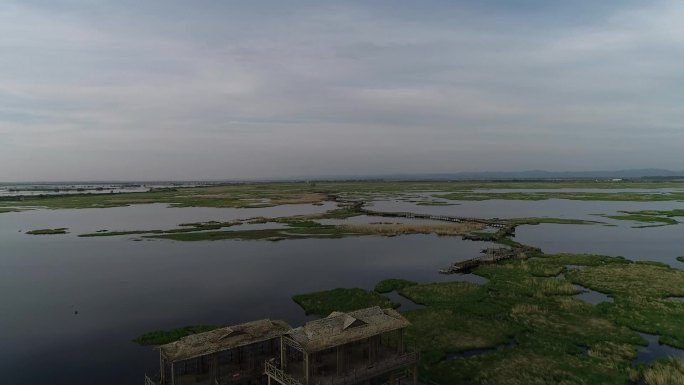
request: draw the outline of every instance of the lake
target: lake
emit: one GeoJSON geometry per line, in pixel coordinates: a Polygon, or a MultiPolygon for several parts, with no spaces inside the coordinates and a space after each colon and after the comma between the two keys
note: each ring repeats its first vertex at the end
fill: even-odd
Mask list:
{"type": "MultiPolygon", "coordinates": [[[[383,278],[400,278],[423,282],[458,280],[485,281],[479,277],[439,275],[438,271],[456,261],[473,257],[492,244],[431,235],[413,235],[393,237],[366,236],[337,239],[312,239],[279,241],[247,241],[177,242],[166,240],[131,241],[131,237],[80,238],[76,235],[101,230],[145,230],[177,228],[180,223],[321,213],[336,207],[331,201],[321,205],[288,205],[266,208],[170,208],[162,203],[113,208],[69,210],[38,210],[0,214],[0,325],[3,331],[0,360],[4,384],[141,384],[144,374],[158,371],[158,354],[150,347],[139,347],[130,340],[143,332],[195,324],[230,324],[265,318],[283,319],[296,326],[310,319],[291,299],[291,295],[340,287],[359,287],[370,289],[383,278]],[[29,229],[68,227],[72,233],[64,235],[32,236],[23,233],[29,229]]],[[[458,202],[456,206],[420,206],[410,202],[390,200],[373,202],[372,209],[479,217],[552,217],[599,220],[615,225],[555,225],[519,226],[515,240],[542,248],[545,252],[588,252],[675,263],[674,256],[684,255],[683,225],[636,229],[633,222],[606,220],[593,214],[613,214],[620,210],[670,210],[684,206],[677,202],[600,202],[563,200],[458,202]]],[[[361,216],[347,220],[325,220],[328,224],[387,222],[411,223],[419,220],[361,216]]],[[[405,308],[415,308],[409,302],[403,301],[405,308]]],[[[402,302],[395,292],[388,296],[402,302]]]]}
{"type": "Polygon", "coordinates": [[[438,270],[458,260],[472,257],[490,244],[432,235],[414,235],[390,238],[370,236],[335,239],[312,239],[275,242],[249,241],[179,242],[163,240],[132,241],[125,237],[77,238],[76,234],[101,229],[141,229],[170,228],[182,222],[237,219],[262,215],[275,216],[326,211],[330,206],[296,205],[254,209],[166,208],[161,204],[118,208],[70,210],[38,210],[0,215],[0,241],[3,246],[0,258],[0,326],[4,335],[0,353],[0,369],[7,384],[133,384],[142,382],[143,374],[158,371],[158,354],[150,347],[140,347],[129,340],[147,331],[196,324],[230,324],[265,318],[283,319],[296,326],[310,318],[290,299],[292,295],[337,287],[360,287],[370,289],[380,280],[390,277],[409,279],[421,282],[452,280],[459,277],[438,274],[438,270]],[[65,235],[31,236],[18,230],[63,226],[72,228],[73,233],[65,235]]]}

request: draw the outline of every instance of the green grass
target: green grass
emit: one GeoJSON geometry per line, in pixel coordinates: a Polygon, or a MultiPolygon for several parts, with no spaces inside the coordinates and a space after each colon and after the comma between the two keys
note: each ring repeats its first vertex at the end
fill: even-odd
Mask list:
{"type": "Polygon", "coordinates": [[[57,228],[53,229],[39,229],[27,231],[26,234],[35,235],[50,235],[63,234],[67,234],[68,232],[68,228],[57,228]]]}
{"type": "Polygon", "coordinates": [[[549,262],[514,261],[506,264],[479,267],[475,272],[488,278],[490,282],[481,286],[461,282],[418,285],[401,290],[401,294],[417,302],[425,304],[427,308],[405,314],[414,323],[407,334],[410,340],[421,349],[421,371],[431,380],[443,384],[498,384],[573,383],[625,383],[630,360],[634,355],[634,344],[643,343],[637,334],[602,317],[596,307],[571,298],[576,291],[569,282],[551,277],[543,278],[534,274],[542,269],[535,265],[549,262]],[[505,343],[512,338],[517,343],[514,347],[498,350],[485,356],[465,359],[445,360],[446,354],[475,348],[494,347],[505,343]],[[602,358],[581,355],[580,346],[587,346],[594,351],[601,352],[602,358]]]}
{"type": "MultiPolygon", "coordinates": [[[[282,229],[278,228],[253,230],[206,231],[200,232],[180,230],[160,232],[161,233],[147,232],[154,235],[145,235],[146,238],[165,239],[180,241],[208,241],[233,239],[240,240],[266,240],[277,241],[291,239],[324,238],[333,239],[352,236],[374,235],[381,236],[395,236],[413,234],[436,234],[446,236],[458,236],[468,233],[471,229],[483,227],[479,224],[464,224],[466,223],[435,225],[405,225],[401,224],[389,225],[325,225],[312,221],[295,218],[278,218],[273,221],[286,224],[290,227],[282,229]]],[[[87,236],[102,236],[108,233],[94,233],[87,236]]]]}
{"type": "Polygon", "coordinates": [[[412,281],[401,279],[385,279],[377,284],[374,290],[379,293],[388,293],[396,290],[400,290],[405,288],[411,286],[417,285],[417,283],[412,281]]]}
{"type": "Polygon", "coordinates": [[[0,207],[0,213],[4,213],[17,212],[23,211],[24,210],[16,208],[8,207],[0,207]]]}
{"type": "Polygon", "coordinates": [[[684,201],[684,193],[679,192],[670,194],[650,193],[620,192],[504,192],[469,192],[456,192],[436,196],[443,199],[459,201],[509,200],[538,201],[552,199],[559,199],[589,201],[631,201],[642,202],[665,201],[684,201]]]}
{"type": "Polygon", "coordinates": [[[345,312],[373,306],[379,306],[383,308],[396,307],[398,306],[385,297],[375,292],[371,292],[361,289],[354,289],[338,288],[332,290],[306,294],[302,294],[293,296],[293,300],[303,308],[307,314],[313,314],[324,317],[335,311],[340,311],[345,312]]]}
{"type": "MultiPolygon", "coordinates": [[[[5,212],[9,209],[37,207],[60,209],[115,207],[151,203],[163,203],[179,207],[268,207],[285,204],[302,203],[318,204],[333,195],[358,199],[385,198],[395,198],[417,193],[434,192],[434,198],[456,200],[481,200],[496,199],[519,200],[565,199],[610,201],[684,201],[684,193],[676,192],[671,194],[619,192],[527,192],[497,193],[472,190],[489,189],[546,189],[579,188],[625,189],[630,188],[648,189],[665,188],[684,188],[684,182],[670,181],[627,181],[621,182],[569,181],[495,181],[489,182],[409,181],[405,182],[389,181],[371,181],[357,182],[348,181],[344,182],[288,183],[240,183],[195,187],[169,188],[140,193],[102,194],[88,194],[18,197],[0,197],[0,210],[5,212]]],[[[446,204],[435,200],[420,200],[418,204],[446,204]]]]}
{"type": "Polygon", "coordinates": [[[660,216],[671,217],[684,217],[684,209],[675,209],[673,210],[652,210],[630,211],[622,211],[625,213],[630,214],[650,216],[660,216]]]}
{"type": "Polygon", "coordinates": [[[419,202],[415,204],[418,206],[451,206],[456,205],[458,204],[445,202],[439,201],[428,201],[426,202],[419,202]]]}
{"type": "Polygon", "coordinates": [[[136,235],[167,234],[194,233],[196,232],[212,230],[218,230],[223,228],[241,225],[243,223],[239,221],[224,222],[210,221],[208,222],[189,223],[179,224],[183,228],[162,230],[141,230],[119,231],[114,231],[100,230],[94,233],[79,234],[79,237],[106,237],[113,236],[136,235]]]}
{"type": "MultiPolygon", "coordinates": [[[[490,280],[482,286],[465,282],[454,282],[419,284],[409,281],[392,279],[379,282],[375,290],[382,291],[398,290],[401,295],[427,307],[403,313],[413,324],[407,331],[408,344],[421,351],[420,369],[421,377],[439,384],[496,384],[513,385],[542,384],[625,384],[639,379],[642,370],[632,366],[637,347],[647,343],[635,331],[642,331],[662,335],[661,341],[678,347],[684,327],[684,303],[668,301],[667,297],[684,295],[684,272],[656,263],[635,263],[621,258],[593,255],[563,253],[511,260],[497,264],[480,266],[473,272],[490,280]],[[609,294],[615,299],[615,303],[605,303],[595,306],[571,297],[578,292],[572,282],[609,294]],[[498,348],[485,355],[447,360],[448,354],[480,348],[498,348]],[[568,270],[567,265],[576,265],[584,268],[568,270]],[[555,277],[565,271],[567,279],[555,277]]],[[[304,308],[322,307],[321,315],[337,309],[351,310],[371,305],[368,301],[360,301],[357,297],[369,294],[363,289],[337,289],[330,292],[314,293],[315,300],[304,308]]],[[[650,371],[661,372],[668,370],[656,364],[650,371]]]]}
{"type": "Polygon", "coordinates": [[[220,327],[221,326],[209,325],[196,325],[192,326],[187,326],[170,330],[158,330],[145,333],[133,339],[133,342],[142,345],[161,345],[176,341],[183,337],[194,334],[210,331],[220,327]]]}
{"type": "Polygon", "coordinates": [[[145,236],[146,238],[165,239],[180,241],[204,241],[227,240],[269,240],[274,241],[290,239],[324,238],[333,239],[348,236],[368,235],[368,233],[352,232],[344,230],[337,226],[321,226],[319,227],[296,227],[284,229],[235,230],[231,231],[182,232],[169,233],[145,236]]]}
{"type": "Polygon", "coordinates": [[[241,183],[211,186],[158,189],[150,192],[110,194],[84,194],[23,197],[19,199],[15,197],[0,197],[0,206],[42,207],[52,209],[104,208],[125,206],[137,204],[164,203],[177,207],[268,207],[285,204],[300,203],[321,203],[327,196],[308,183],[241,183]]]}
{"type": "Polygon", "coordinates": [[[639,222],[648,223],[660,223],[670,225],[678,224],[679,222],[669,217],[664,217],[651,215],[635,214],[626,214],[624,215],[605,215],[604,217],[616,220],[622,220],[639,222]]]}
{"type": "Polygon", "coordinates": [[[660,342],[684,349],[684,302],[668,301],[669,297],[684,297],[684,271],[678,270],[662,264],[646,263],[633,263],[631,264],[617,264],[600,266],[568,272],[567,277],[578,284],[603,293],[609,294],[616,300],[614,305],[602,307],[605,316],[620,324],[643,332],[660,335],[660,342]]]}

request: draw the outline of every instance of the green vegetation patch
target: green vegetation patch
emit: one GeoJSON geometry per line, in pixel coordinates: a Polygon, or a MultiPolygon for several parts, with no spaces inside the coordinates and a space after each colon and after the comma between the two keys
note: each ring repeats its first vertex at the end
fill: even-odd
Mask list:
{"type": "Polygon", "coordinates": [[[680,201],[684,200],[684,192],[680,192],[668,194],[654,193],[618,192],[504,192],[492,192],[480,191],[474,192],[456,192],[436,196],[439,198],[460,201],[510,200],[537,201],[552,199],[559,199],[589,201],[632,201],[641,202],[664,201],[680,201]]]}
{"type": "Polygon", "coordinates": [[[613,263],[569,272],[568,276],[572,281],[597,291],[610,294],[618,298],[632,299],[645,297],[652,298],[665,298],[675,296],[684,296],[684,271],[671,268],[667,265],[650,263],[627,263],[617,264],[613,263]]]}
{"type": "Polygon", "coordinates": [[[9,207],[0,207],[0,213],[4,213],[17,212],[23,211],[22,209],[9,207]]]}
{"type": "Polygon", "coordinates": [[[684,209],[675,209],[671,210],[652,210],[630,211],[621,211],[628,214],[642,215],[649,216],[654,216],[677,217],[684,217],[684,209]]]}
{"type": "Polygon", "coordinates": [[[219,328],[221,326],[209,325],[195,325],[193,326],[187,326],[170,330],[158,330],[145,333],[133,339],[133,342],[143,345],[162,345],[176,341],[186,336],[209,331],[219,328]]]}
{"type": "Polygon", "coordinates": [[[356,288],[351,289],[343,288],[338,288],[332,290],[319,292],[308,294],[302,294],[293,296],[293,300],[303,308],[307,314],[313,314],[324,317],[335,311],[340,311],[345,312],[375,306],[379,306],[383,308],[397,307],[398,305],[393,303],[385,297],[375,292],[365,290],[356,288]]]}
{"type": "Polygon", "coordinates": [[[458,204],[440,201],[424,201],[416,203],[417,206],[451,206],[456,205],[458,204]]]}
{"type": "Polygon", "coordinates": [[[659,342],[684,349],[684,302],[671,301],[667,298],[684,296],[684,271],[672,268],[666,265],[655,263],[633,263],[631,264],[614,264],[594,267],[568,272],[567,277],[578,284],[603,293],[609,294],[615,298],[615,303],[608,306],[600,306],[604,315],[618,324],[627,326],[633,329],[648,333],[661,335],[659,342]]]}
{"type": "Polygon", "coordinates": [[[511,260],[506,263],[479,267],[474,272],[489,279],[488,283],[480,286],[466,283],[436,283],[411,286],[401,290],[401,294],[428,307],[405,314],[413,323],[407,334],[409,340],[421,349],[421,373],[430,380],[440,384],[537,384],[556,383],[579,384],[604,383],[625,383],[635,375],[631,367],[631,361],[636,355],[635,345],[645,343],[638,334],[610,319],[598,307],[570,297],[578,292],[569,281],[554,277],[568,265],[599,264],[624,264],[623,260],[606,257],[589,262],[591,256],[563,254],[525,260],[511,260]],[[467,358],[458,356],[447,360],[449,354],[471,349],[491,347],[492,352],[467,358]]]}
{"type": "Polygon", "coordinates": [[[290,239],[325,238],[333,239],[348,236],[368,235],[371,233],[359,232],[355,232],[336,226],[329,226],[319,225],[314,227],[302,226],[283,229],[236,230],[234,231],[216,231],[194,232],[180,232],[146,236],[146,238],[167,239],[179,241],[202,241],[225,240],[231,239],[240,240],[269,240],[274,241],[290,239]]]}
{"type": "Polygon", "coordinates": [[[684,201],[684,191],[665,194],[656,191],[643,193],[629,192],[522,192],[494,193],[486,189],[551,189],[574,188],[630,189],[684,188],[684,183],[675,181],[626,181],[620,182],[596,181],[386,181],[351,181],[304,183],[238,183],[193,187],[163,188],[145,192],[110,194],[85,194],[14,197],[0,197],[0,209],[5,210],[9,207],[42,207],[52,209],[66,209],[116,207],[138,204],[163,203],[178,207],[234,207],[238,208],[269,207],[286,204],[320,204],[325,200],[337,197],[356,199],[388,199],[415,196],[419,205],[438,205],[451,204],[442,200],[485,200],[492,199],[525,200],[564,199],[610,201],[684,201]],[[431,193],[434,199],[426,199],[416,193],[431,193]]]}
{"type": "MultiPolygon", "coordinates": [[[[681,280],[684,273],[660,264],[638,263],[614,257],[564,253],[509,260],[496,264],[479,266],[473,273],[490,279],[486,284],[480,285],[464,282],[453,282],[421,284],[395,279],[381,281],[377,286],[378,291],[397,291],[403,296],[427,307],[403,313],[412,323],[406,334],[409,345],[421,351],[420,373],[424,380],[440,384],[503,384],[507,385],[548,384],[624,384],[641,378],[640,369],[631,366],[638,346],[647,344],[635,330],[663,335],[661,341],[676,346],[684,314],[684,303],[666,299],[672,296],[683,296],[684,284],[681,280]],[[616,303],[605,303],[595,306],[572,297],[578,292],[572,282],[612,295],[616,303]],[[484,348],[492,349],[475,355],[458,353],[484,348]],[[563,271],[569,278],[557,277],[563,271]],[[662,281],[653,284],[655,277],[662,281]]],[[[317,297],[318,301],[305,305],[323,307],[317,313],[323,315],[335,310],[350,310],[373,305],[356,298],[369,293],[361,289],[337,289],[317,297]]]]}
{"type": "MultiPolygon", "coordinates": [[[[413,234],[434,234],[446,236],[460,236],[485,226],[478,223],[410,224],[328,225],[324,225],[317,222],[296,217],[276,218],[275,222],[287,224],[288,228],[281,228],[250,230],[210,231],[196,232],[192,230],[182,230],[166,231],[158,233],[148,232],[156,235],[148,235],[147,238],[168,239],[179,241],[200,241],[233,239],[246,240],[267,240],[276,241],[290,239],[323,238],[333,239],[351,236],[376,235],[383,236],[395,236],[413,234]]],[[[108,233],[96,233],[88,236],[101,236],[108,233]]]]}
{"type": "Polygon", "coordinates": [[[260,207],[269,207],[286,204],[319,204],[327,198],[327,194],[309,183],[238,183],[232,184],[192,187],[168,188],[155,189],[148,192],[122,193],[112,194],[88,194],[54,195],[15,197],[0,197],[0,206],[11,206],[42,207],[52,209],[69,209],[118,207],[138,204],[165,203],[175,207],[233,207],[237,208],[260,207]]]}
{"type": "Polygon", "coordinates": [[[39,229],[27,231],[26,234],[35,235],[50,235],[63,234],[67,234],[68,232],[68,228],[56,228],[52,229],[39,229]]]}
{"type": "Polygon", "coordinates": [[[626,214],[624,215],[605,215],[604,217],[616,220],[622,220],[638,222],[649,223],[660,223],[670,225],[678,224],[679,222],[669,217],[654,216],[650,215],[636,214],[626,214]]]}
{"type": "Polygon", "coordinates": [[[396,290],[397,291],[408,287],[417,285],[417,283],[412,281],[401,279],[386,279],[376,284],[376,285],[374,290],[379,293],[388,293],[396,290]]]}
{"type": "Polygon", "coordinates": [[[179,224],[183,228],[162,230],[141,230],[119,231],[114,231],[100,230],[94,233],[79,234],[79,237],[99,237],[116,236],[131,235],[154,234],[168,234],[191,233],[212,230],[218,230],[223,228],[241,225],[241,221],[222,222],[214,221],[210,221],[208,222],[187,223],[179,224]]]}
{"type": "Polygon", "coordinates": [[[684,263],[684,256],[680,256],[676,257],[676,259],[680,262],[684,263]]]}

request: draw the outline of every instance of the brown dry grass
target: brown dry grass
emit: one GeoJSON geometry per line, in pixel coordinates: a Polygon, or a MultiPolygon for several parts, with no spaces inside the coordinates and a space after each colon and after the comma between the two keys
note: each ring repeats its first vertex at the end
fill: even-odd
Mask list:
{"type": "Polygon", "coordinates": [[[674,358],[664,362],[658,362],[652,367],[646,370],[644,374],[644,379],[648,385],[673,385],[684,384],[684,358],[674,359],[674,358]]]}
{"type": "Polygon", "coordinates": [[[307,204],[322,203],[326,198],[326,194],[316,193],[306,193],[301,195],[295,196],[278,198],[270,199],[270,203],[275,205],[294,204],[307,204]]]}
{"type": "Polygon", "coordinates": [[[442,236],[453,236],[464,235],[468,233],[482,229],[484,224],[467,222],[465,223],[426,224],[370,224],[348,225],[340,226],[345,230],[351,232],[368,233],[372,234],[387,235],[424,234],[436,234],[442,236]]]}

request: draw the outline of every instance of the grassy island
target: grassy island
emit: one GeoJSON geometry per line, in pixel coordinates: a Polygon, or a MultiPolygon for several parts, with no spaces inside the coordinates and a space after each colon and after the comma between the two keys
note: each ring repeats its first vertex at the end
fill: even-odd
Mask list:
{"type": "Polygon", "coordinates": [[[52,229],[39,229],[27,231],[26,234],[33,235],[50,235],[63,234],[67,234],[68,232],[68,228],[56,228],[52,229]]]}
{"type": "MultiPolygon", "coordinates": [[[[577,254],[540,255],[525,259],[516,259],[497,264],[480,266],[473,272],[490,280],[486,284],[480,285],[464,282],[429,283],[425,284],[392,279],[377,283],[376,292],[398,291],[401,295],[427,307],[403,313],[413,324],[407,332],[410,343],[421,351],[421,377],[439,384],[605,384],[624,384],[645,377],[651,385],[677,382],[653,382],[656,376],[681,376],[679,361],[656,362],[652,367],[634,366],[633,362],[638,348],[646,344],[637,330],[661,335],[661,342],[677,347],[684,347],[684,324],[680,321],[684,315],[684,302],[668,301],[668,297],[684,295],[684,272],[662,265],[650,263],[635,263],[622,258],[577,254]],[[572,297],[580,291],[573,282],[610,295],[616,300],[613,304],[605,302],[595,306],[572,297]],[[478,355],[465,355],[461,353],[484,348],[492,348],[478,355]]],[[[322,314],[336,306],[346,308],[376,305],[375,296],[350,296],[347,304],[342,288],[331,291],[309,294],[307,298],[316,298],[316,302],[297,301],[306,311],[322,314]],[[319,306],[327,303],[336,305],[329,308],[319,306]]]]}

